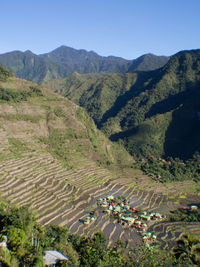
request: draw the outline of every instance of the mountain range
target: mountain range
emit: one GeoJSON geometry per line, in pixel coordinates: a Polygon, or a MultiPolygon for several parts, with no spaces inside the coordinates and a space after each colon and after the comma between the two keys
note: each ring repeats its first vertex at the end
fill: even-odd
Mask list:
{"type": "Polygon", "coordinates": [[[86,109],[97,125],[111,140],[121,142],[130,153],[136,157],[146,157],[151,154],[161,157],[178,157],[184,159],[190,158],[196,151],[200,151],[200,80],[200,50],[192,50],[190,51],[182,51],[171,57],[167,64],[159,69],[150,71],[139,71],[123,74],[82,74],[74,73],[66,78],[50,81],[45,84],[50,88],[60,93],[86,109]]]}
{"type": "Polygon", "coordinates": [[[77,72],[82,74],[93,73],[121,73],[132,72],[138,70],[143,70],[143,71],[156,69],[162,66],[167,62],[169,58],[164,56],[158,56],[151,54],[144,55],[134,60],[128,60],[118,57],[113,56],[103,57],[92,51],[89,52],[83,49],[79,50],[65,46],[61,46],[51,52],[43,54],[37,55],[28,50],[24,52],[19,51],[15,51],[3,54],[0,55],[0,63],[15,73],[17,77],[35,82],[40,84],[40,83],[57,78],[64,78],[76,71],[77,72]]]}
{"type": "Polygon", "coordinates": [[[22,52],[16,51],[0,55],[0,62],[11,69],[18,77],[41,83],[55,92],[60,94],[86,109],[95,122],[97,127],[105,133],[110,140],[119,142],[135,157],[146,157],[151,154],[160,157],[178,157],[184,159],[192,157],[194,153],[200,151],[200,142],[198,137],[200,133],[199,115],[200,111],[199,91],[200,79],[200,50],[182,51],[170,57],[159,57],[149,54],[142,56],[136,60],[130,61],[116,57],[101,57],[92,51],[78,50],[63,46],[51,52],[37,56],[30,51],[22,52]]]}

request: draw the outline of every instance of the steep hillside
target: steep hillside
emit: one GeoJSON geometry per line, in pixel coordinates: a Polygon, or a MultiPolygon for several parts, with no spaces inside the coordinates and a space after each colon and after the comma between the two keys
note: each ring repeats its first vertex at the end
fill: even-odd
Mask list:
{"type": "Polygon", "coordinates": [[[55,155],[58,159],[62,159],[65,164],[70,164],[74,160],[72,156],[89,157],[93,160],[97,159],[100,164],[110,164],[125,160],[132,159],[122,147],[122,157],[120,158],[119,150],[116,145],[111,143],[96,127],[92,120],[82,108],[80,108],[68,100],[63,98],[44,88],[30,82],[13,77],[11,72],[7,71],[4,67],[0,67],[0,76],[1,80],[0,87],[0,96],[1,112],[0,117],[2,121],[1,124],[2,131],[7,130],[6,134],[17,138],[19,130],[19,136],[22,137],[22,141],[29,140],[31,147],[40,147],[41,141],[46,146],[47,150],[55,155]]]}
{"type": "Polygon", "coordinates": [[[57,78],[64,77],[68,74],[61,64],[54,62],[52,62],[46,58],[40,57],[34,54],[30,51],[23,52],[19,51],[15,51],[10,53],[2,54],[0,56],[0,60],[1,64],[2,64],[14,72],[17,77],[28,80],[38,83],[40,83],[43,81],[49,80],[57,78]]]}
{"type": "MultiPolygon", "coordinates": [[[[103,196],[112,194],[116,196],[123,195],[129,196],[130,200],[136,204],[151,208],[157,208],[165,197],[152,191],[145,193],[139,190],[142,182],[143,187],[150,189],[149,185],[151,180],[140,171],[130,168],[134,162],[132,158],[123,147],[112,143],[96,128],[93,121],[84,110],[63,97],[57,95],[41,86],[13,77],[11,73],[0,67],[1,79],[0,92],[0,196],[8,201],[17,205],[30,207],[36,211],[38,222],[43,225],[56,224],[69,227],[70,232],[90,235],[95,232],[97,228],[105,232],[111,245],[119,235],[125,242],[133,238],[142,240],[137,234],[127,231],[112,220],[107,220],[105,214],[101,213],[92,224],[86,227],[81,221],[87,216],[89,211],[96,205],[96,199],[103,196]],[[146,198],[142,199],[145,194],[146,198]]],[[[137,243],[132,241],[131,246],[137,243]]],[[[155,183],[150,183],[153,188],[155,183]]]]}
{"type": "Polygon", "coordinates": [[[45,87],[46,86],[54,91],[59,93],[68,98],[72,100],[76,103],[86,108],[86,109],[98,125],[102,122],[103,118],[108,110],[113,106],[117,98],[125,92],[130,90],[131,86],[136,82],[137,74],[129,73],[123,75],[121,74],[86,74],[82,75],[77,73],[74,73],[65,79],[61,79],[50,81],[45,83],[45,87]]]}
{"type": "Polygon", "coordinates": [[[191,157],[195,151],[200,151],[200,142],[198,137],[200,133],[199,115],[200,107],[199,95],[200,75],[200,50],[180,52],[173,56],[165,66],[157,70],[146,72],[138,72],[116,75],[118,74],[99,76],[73,74],[65,80],[54,81],[54,83],[49,82],[48,86],[55,90],[56,87],[62,94],[85,108],[93,118],[98,126],[113,140],[117,141],[121,140],[130,153],[136,156],[145,156],[152,154],[159,156],[169,156],[185,158],[191,157]]]}
{"type": "MultiPolygon", "coordinates": [[[[163,215],[170,210],[175,210],[180,206],[199,202],[199,196],[181,193],[187,189],[196,190],[197,186],[194,181],[180,182],[173,184],[162,184],[147,177],[139,170],[132,168],[136,167],[132,158],[122,146],[111,142],[96,128],[93,121],[84,110],[66,99],[38,85],[13,77],[11,72],[0,66],[0,192],[1,200],[5,198],[10,208],[14,204],[20,207],[25,206],[34,211],[39,225],[56,225],[65,226],[70,230],[68,232],[90,237],[99,229],[107,236],[107,246],[113,246],[119,238],[126,244],[126,248],[137,248],[142,242],[142,237],[139,232],[128,226],[124,227],[114,216],[109,216],[96,204],[99,199],[112,195],[117,201],[128,200],[131,206],[150,212],[161,212],[163,215]],[[89,218],[88,224],[84,223],[89,218]]],[[[173,224],[166,224],[167,230],[171,236],[164,241],[159,237],[158,242],[167,246],[177,235],[185,223],[181,221],[174,231],[170,229],[173,224]]],[[[199,223],[192,223],[187,225],[187,231],[199,234],[199,223]]],[[[16,214],[13,210],[12,216],[8,209],[3,204],[3,213],[7,219],[11,216],[16,224],[16,214]]],[[[24,207],[20,208],[23,222],[27,219],[24,207]]],[[[161,236],[165,234],[164,228],[155,229],[153,230],[161,236]]],[[[38,238],[35,231],[33,236],[38,238]]],[[[153,228],[152,221],[149,226],[153,228]]],[[[40,231],[43,237],[44,232],[40,231]]],[[[60,246],[55,248],[60,250],[60,246]]]]}
{"type": "Polygon", "coordinates": [[[86,73],[126,73],[127,71],[142,70],[149,70],[157,68],[164,65],[167,62],[168,58],[151,55],[145,55],[135,60],[126,60],[122,58],[112,56],[106,57],[99,56],[99,55],[92,51],[89,52],[85,50],[77,50],[66,46],[62,46],[48,53],[39,55],[34,54],[30,51],[23,52],[15,51],[3,54],[0,55],[0,63],[7,67],[15,73],[17,77],[29,80],[34,82],[39,83],[58,78],[64,78],[73,73],[73,72],[86,73]]]}
{"type": "MultiPolygon", "coordinates": [[[[125,104],[117,110],[114,115],[115,119],[110,116],[104,123],[104,127],[105,133],[108,129],[111,134],[111,139],[116,140],[123,139],[128,150],[137,155],[142,155],[146,156],[152,154],[159,156],[168,156],[179,157],[185,159],[191,157],[195,151],[200,151],[200,142],[198,137],[200,133],[200,126],[198,114],[200,107],[199,95],[200,81],[200,50],[195,51],[181,52],[172,57],[166,66],[159,70],[151,72],[151,80],[146,79],[144,81],[145,85],[140,92],[136,91],[140,88],[133,85],[133,94],[131,98],[126,99],[125,104]],[[114,131],[111,125],[116,123],[121,128],[119,132],[114,131]]],[[[144,74],[140,74],[140,78],[144,79],[144,74]]],[[[121,102],[119,97],[118,101],[121,102]]]]}
{"type": "Polygon", "coordinates": [[[129,67],[127,72],[142,71],[148,71],[157,69],[163,66],[168,62],[169,58],[170,57],[162,56],[158,56],[151,54],[146,54],[134,60],[129,67]]]}

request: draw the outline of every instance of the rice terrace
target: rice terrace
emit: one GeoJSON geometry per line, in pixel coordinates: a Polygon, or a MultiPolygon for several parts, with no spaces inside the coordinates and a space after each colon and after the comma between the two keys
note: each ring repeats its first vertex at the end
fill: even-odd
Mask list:
{"type": "MultiPolygon", "coordinates": [[[[110,246],[120,239],[125,242],[127,247],[132,248],[143,242],[147,244],[154,244],[158,243],[165,247],[167,246],[171,247],[182,232],[186,230],[196,235],[200,235],[200,222],[195,222],[188,223],[182,222],[169,222],[168,217],[170,211],[176,211],[177,209],[187,207],[191,209],[199,208],[199,196],[180,192],[162,192],[162,187],[153,191],[153,187],[149,190],[141,188],[140,184],[131,184],[134,180],[131,179],[131,183],[127,184],[119,183],[117,177],[113,178],[111,173],[105,169],[97,166],[93,162],[87,161],[79,161],[79,166],[75,171],[71,168],[63,168],[59,161],[50,154],[47,153],[27,152],[18,157],[1,162],[0,185],[1,197],[6,199],[11,203],[22,206],[26,206],[30,207],[37,212],[37,218],[39,223],[44,225],[55,224],[68,227],[71,233],[77,233],[81,235],[91,235],[98,230],[101,229],[107,238],[110,246]],[[111,210],[101,208],[104,204],[106,208],[114,207],[110,204],[114,204],[116,210],[115,202],[119,202],[120,210],[116,211],[115,216],[110,215],[111,210]],[[123,211],[122,207],[126,204],[127,208],[123,211]],[[140,214],[137,220],[133,221],[138,214],[140,214]],[[139,217],[143,215],[143,219],[139,217]]],[[[7,142],[3,129],[1,132],[1,144],[7,142]]]]}
{"type": "Polygon", "coordinates": [[[200,50],[181,52],[171,57],[166,65],[156,70],[133,72],[122,74],[80,74],[74,73],[64,79],[55,79],[39,85],[27,80],[16,77],[12,71],[0,65],[0,242],[0,261],[6,262],[7,266],[18,266],[11,262],[17,261],[30,266],[44,266],[44,256],[50,254],[59,256],[59,266],[135,266],[144,266],[151,256],[151,266],[161,266],[160,257],[168,265],[168,255],[174,264],[199,263],[198,253],[200,234],[200,168],[199,139],[200,135],[198,90],[200,79],[199,69],[200,50]],[[169,90],[173,80],[175,84],[173,93],[169,90]],[[40,265],[30,265],[34,262],[42,260],[40,265]],[[3,254],[1,247],[6,248],[7,254],[3,254]],[[110,94],[110,101],[104,94],[110,94]],[[194,85],[191,81],[195,77],[194,85]],[[112,96],[113,87],[115,91],[112,96]]]}

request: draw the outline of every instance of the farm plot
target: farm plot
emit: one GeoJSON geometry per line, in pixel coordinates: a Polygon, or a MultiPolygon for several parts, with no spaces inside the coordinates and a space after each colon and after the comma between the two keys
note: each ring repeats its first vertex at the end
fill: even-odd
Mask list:
{"type": "MultiPolygon", "coordinates": [[[[129,200],[129,205],[135,208],[149,212],[160,212],[167,209],[174,209],[178,206],[182,205],[182,201],[186,203],[187,199],[183,199],[178,202],[174,199],[162,194],[156,194],[152,191],[144,191],[136,187],[134,188],[112,181],[112,174],[106,169],[96,166],[94,162],[83,160],[78,169],[64,168],[50,153],[30,153],[26,152],[19,158],[14,158],[0,163],[0,189],[1,197],[6,199],[14,204],[28,206],[36,211],[38,222],[43,225],[56,224],[68,227],[70,232],[81,234],[91,235],[99,229],[103,231],[107,238],[110,246],[112,245],[120,238],[125,242],[127,247],[131,247],[136,245],[142,241],[142,237],[134,229],[130,229],[126,224],[119,224],[118,219],[110,217],[97,207],[97,200],[100,198],[106,198],[111,195],[115,198],[125,198],[129,200]],[[95,219],[87,225],[83,224],[84,219],[90,216],[91,211],[96,210],[95,219]]],[[[174,240],[181,231],[180,225],[176,226],[162,222],[158,225],[151,225],[149,231],[155,232],[157,236],[157,240],[164,246],[168,244],[168,240],[174,240]]],[[[191,228],[193,232],[197,233],[199,228],[194,224],[191,228]]]]}
{"type": "Polygon", "coordinates": [[[200,237],[200,223],[198,222],[160,222],[160,223],[153,225],[148,228],[148,231],[151,232],[155,233],[157,237],[157,240],[162,246],[163,247],[167,248],[166,247],[170,248],[174,246],[175,245],[175,241],[179,238],[180,234],[184,232],[192,234],[196,236],[200,237]]]}

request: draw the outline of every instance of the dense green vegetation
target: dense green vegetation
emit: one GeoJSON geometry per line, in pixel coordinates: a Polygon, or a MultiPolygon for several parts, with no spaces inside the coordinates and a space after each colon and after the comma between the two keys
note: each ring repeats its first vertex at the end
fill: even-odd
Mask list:
{"type": "Polygon", "coordinates": [[[14,72],[17,77],[39,83],[45,80],[53,79],[61,77],[65,77],[65,71],[62,66],[58,63],[53,62],[49,60],[36,55],[29,51],[23,52],[17,51],[0,55],[0,62],[6,67],[10,69],[14,72]]]}
{"type": "Polygon", "coordinates": [[[193,210],[189,209],[178,209],[180,210],[171,211],[171,213],[169,217],[170,221],[176,221],[193,222],[200,222],[200,209],[193,210]]]}
{"type": "Polygon", "coordinates": [[[142,56],[133,61],[131,65],[129,67],[127,72],[142,71],[147,71],[157,69],[165,65],[167,62],[169,58],[165,56],[156,56],[152,54],[146,54],[142,56]]]}
{"type": "Polygon", "coordinates": [[[161,182],[181,181],[188,180],[192,180],[196,182],[200,182],[200,155],[199,153],[195,153],[192,158],[187,160],[188,161],[184,161],[178,158],[173,159],[172,157],[167,159],[168,160],[153,158],[155,157],[149,157],[148,159],[144,160],[139,164],[141,168],[146,174],[150,176],[155,180],[161,182]]]}
{"type": "Polygon", "coordinates": [[[44,266],[43,256],[46,250],[57,250],[65,255],[69,257],[69,262],[58,265],[59,266],[128,266],[128,260],[123,255],[123,243],[118,241],[113,248],[108,248],[104,235],[100,232],[95,233],[91,238],[84,236],[69,234],[67,228],[56,226],[51,226],[43,227],[37,224],[35,217],[27,208],[23,207],[19,208],[15,207],[11,207],[7,204],[1,201],[0,206],[0,228],[1,240],[5,234],[8,240],[7,243],[8,248],[0,248],[0,262],[1,266],[23,266],[26,264],[29,266],[44,266]]]}
{"type": "Polygon", "coordinates": [[[10,77],[14,76],[14,75],[11,71],[7,69],[2,65],[0,65],[0,81],[5,81],[10,77]]]}
{"type": "Polygon", "coordinates": [[[16,102],[25,101],[29,98],[28,97],[42,96],[43,95],[42,92],[38,86],[30,86],[30,90],[28,91],[24,91],[16,90],[8,88],[4,88],[0,86],[0,101],[4,101],[8,102],[11,101],[16,102]]]}
{"type": "MultiPolygon", "coordinates": [[[[128,74],[96,76],[74,74],[63,81],[58,81],[59,86],[61,93],[85,108],[101,130],[114,141],[117,141],[123,144],[129,152],[137,158],[146,157],[151,154],[157,157],[178,157],[185,160],[192,157],[195,151],[200,151],[200,115],[200,93],[199,89],[200,81],[200,50],[193,50],[180,52],[173,56],[165,66],[157,70],[146,72],[137,72],[128,74]]],[[[56,87],[55,82],[52,88],[56,87]]]]}
{"type": "Polygon", "coordinates": [[[85,50],[77,50],[66,46],[62,46],[49,53],[40,55],[36,55],[29,51],[22,52],[16,51],[0,55],[0,62],[5,66],[10,69],[15,73],[17,77],[29,80],[35,82],[39,83],[50,80],[58,78],[64,78],[70,74],[74,72],[85,73],[97,73],[101,72],[114,73],[126,73],[130,66],[130,71],[137,70],[137,69],[144,70],[149,70],[158,68],[164,65],[167,61],[169,57],[161,57],[153,55],[145,55],[133,61],[113,56],[105,57],[100,56],[92,51],[88,52],[85,50]]]}
{"type": "Polygon", "coordinates": [[[194,236],[187,234],[183,233],[177,241],[177,243],[176,247],[173,248],[173,252],[177,260],[177,262],[179,262],[181,266],[199,266],[200,262],[200,244],[198,239],[194,236]]]}

